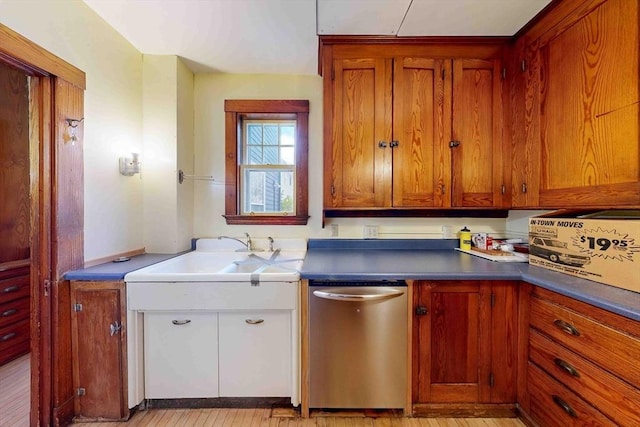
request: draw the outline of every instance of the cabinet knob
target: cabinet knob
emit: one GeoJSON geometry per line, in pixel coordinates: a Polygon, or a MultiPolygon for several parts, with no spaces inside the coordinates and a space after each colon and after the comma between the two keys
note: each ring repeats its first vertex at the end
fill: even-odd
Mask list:
{"type": "Polygon", "coordinates": [[[387,142],[383,141],[379,141],[378,144],[379,148],[386,148],[387,146],[387,142]]]}
{"type": "Polygon", "coordinates": [[[399,146],[399,142],[397,141],[391,141],[389,145],[390,145],[391,148],[395,148],[395,147],[399,146]]]}
{"type": "Polygon", "coordinates": [[[524,183],[522,185],[522,193],[524,193],[522,194],[527,193],[527,185],[528,184],[524,183]]]}
{"type": "Polygon", "coordinates": [[[420,305],[415,307],[415,315],[419,316],[428,314],[428,310],[426,306],[422,306],[420,305]]]}
{"type": "Polygon", "coordinates": [[[460,141],[454,140],[453,140],[449,142],[449,147],[452,148],[458,147],[460,145],[460,141]]]}

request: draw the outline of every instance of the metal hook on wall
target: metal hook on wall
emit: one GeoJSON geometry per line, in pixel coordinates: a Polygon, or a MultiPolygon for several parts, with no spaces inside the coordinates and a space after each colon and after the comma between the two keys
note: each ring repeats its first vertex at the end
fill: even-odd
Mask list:
{"type": "Polygon", "coordinates": [[[214,181],[216,180],[212,177],[214,176],[191,175],[185,174],[183,170],[181,168],[178,172],[178,180],[179,184],[183,183],[185,179],[200,180],[214,181]]]}
{"type": "Polygon", "coordinates": [[[84,121],[84,117],[80,119],[68,118],[65,119],[66,123],[67,121],[68,127],[69,141],[71,141],[71,145],[75,145],[75,141],[76,143],[78,139],[77,136],[77,128],[80,123],[84,121]]]}

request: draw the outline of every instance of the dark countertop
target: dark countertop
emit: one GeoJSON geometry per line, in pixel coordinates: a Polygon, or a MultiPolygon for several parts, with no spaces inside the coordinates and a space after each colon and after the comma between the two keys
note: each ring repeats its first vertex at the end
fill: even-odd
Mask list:
{"type": "Polygon", "coordinates": [[[321,280],[395,280],[404,279],[429,280],[522,280],[610,311],[640,322],[640,294],[631,291],[552,271],[526,263],[504,262],[496,262],[453,250],[458,244],[458,240],[382,240],[311,239],[300,275],[302,279],[321,280]]]}
{"type": "Polygon", "coordinates": [[[125,275],[132,271],[140,269],[183,254],[185,252],[176,254],[144,254],[131,257],[129,261],[121,262],[110,262],[83,269],[66,272],[63,279],[70,280],[101,281],[114,281],[123,280],[125,275]]]}

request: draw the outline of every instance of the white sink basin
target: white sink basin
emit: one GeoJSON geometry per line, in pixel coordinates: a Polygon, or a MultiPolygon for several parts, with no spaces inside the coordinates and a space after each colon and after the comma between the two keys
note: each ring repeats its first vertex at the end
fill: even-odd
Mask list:
{"type": "Polygon", "coordinates": [[[126,283],[145,282],[261,282],[299,282],[299,271],[305,256],[306,242],[301,240],[302,244],[290,244],[277,252],[270,252],[266,251],[253,253],[235,251],[236,246],[226,250],[216,247],[212,250],[207,245],[207,241],[203,243],[204,249],[197,249],[192,252],[128,273],[125,277],[126,283]]]}

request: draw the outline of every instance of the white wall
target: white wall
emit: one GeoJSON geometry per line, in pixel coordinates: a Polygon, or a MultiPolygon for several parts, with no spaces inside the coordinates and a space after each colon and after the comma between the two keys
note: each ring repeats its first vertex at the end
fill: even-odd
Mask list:
{"type": "Polygon", "coordinates": [[[129,43],[81,1],[72,0],[39,1],[33,0],[0,0],[0,23],[8,27],[82,70],[86,73],[84,137],[84,161],[85,257],[87,261],[144,247],[142,229],[142,182],[140,176],[126,177],[119,174],[118,158],[142,147],[142,55],[129,43]]]}
{"type": "MultiPolygon", "coordinates": [[[[322,80],[320,76],[297,75],[257,75],[195,74],[195,174],[215,177],[215,182],[195,181],[194,237],[213,236],[223,234],[241,237],[245,230],[257,237],[331,237],[331,227],[322,228],[322,80]],[[311,217],[307,226],[254,226],[240,225],[228,226],[222,216],[224,212],[224,99],[308,99],[310,103],[309,131],[309,212],[311,217]]],[[[505,233],[505,219],[441,218],[406,218],[402,219],[382,218],[343,218],[327,220],[327,224],[339,224],[339,237],[363,238],[363,225],[379,225],[379,238],[430,238],[455,237],[455,233],[465,225],[475,232],[489,232],[500,234],[505,233]],[[449,226],[452,234],[447,236],[443,235],[443,225],[449,226]]]]}

